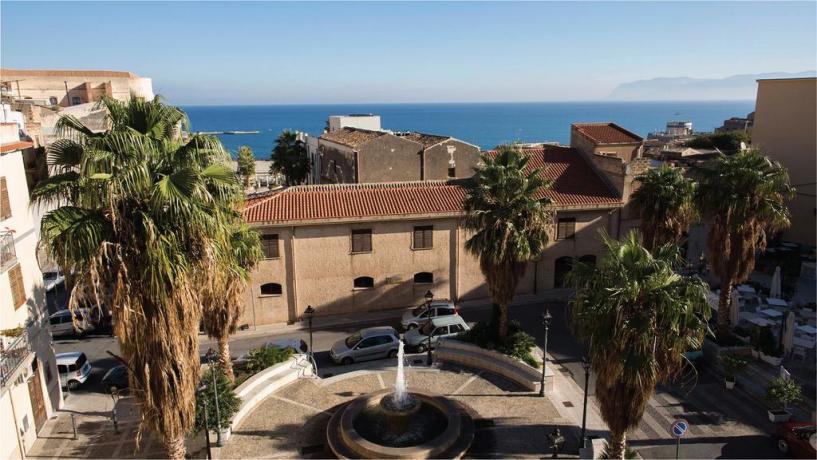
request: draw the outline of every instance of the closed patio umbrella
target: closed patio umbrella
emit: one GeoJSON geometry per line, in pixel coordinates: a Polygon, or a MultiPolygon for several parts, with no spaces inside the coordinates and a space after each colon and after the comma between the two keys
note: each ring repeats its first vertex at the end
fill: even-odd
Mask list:
{"type": "Polygon", "coordinates": [[[770,293],[769,297],[776,298],[781,298],[781,266],[776,266],[771,282],[770,289],[770,293]]]}
{"type": "Polygon", "coordinates": [[[786,314],[784,322],[784,330],[782,331],[783,337],[782,343],[784,348],[784,356],[788,356],[790,354],[793,347],[793,343],[795,328],[795,314],[789,310],[786,314]]]}

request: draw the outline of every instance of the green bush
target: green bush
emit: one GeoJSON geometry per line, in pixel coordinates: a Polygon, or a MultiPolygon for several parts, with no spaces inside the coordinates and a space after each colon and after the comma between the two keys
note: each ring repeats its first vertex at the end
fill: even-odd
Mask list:
{"type": "Polygon", "coordinates": [[[730,354],[725,354],[720,357],[725,376],[730,381],[734,381],[736,376],[744,369],[747,364],[746,360],[738,356],[730,354]]]}
{"type": "Polygon", "coordinates": [[[520,323],[516,321],[510,321],[509,326],[508,335],[505,342],[499,342],[496,337],[496,328],[490,323],[479,322],[470,330],[458,335],[456,339],[475,344],[482,348],[493,350],[521,360],[533,367],[539,367],[540,363],[535,359],[531,353],[531,349],[536,345],[534,337],[522,331],[520,323]]]}
{"type": "Polygon", "coordinates": [[[718,149],[725,153],[734,153],[740,150],[740,145],[743,141],[747,146],[750,142],[750,137],[748,133],[737,131],[730,131],[730,132],[706,134],[698,135],[687,143],[687,147],[706,149],[718,149]]]}
{"type": "Polygon", "coordinates": [[[197,434],[205,429],[205,400],[206,402],[207,424],[212,430],[217,427],[216,421],[217,417],[216,410],[216,394],[218,398],[218,414],[219,426],[223,429],[230,426],[232,418],[240,407],[241,400],[235,393],[232,385],[225,375],[220,365],[213,365],[202,374],[200,384],[206,387],[196,393],[196,417],[193,432],[197,434]]]}
{"type": "Polygon", "coordinates": [[[770,385],[767,390],[766,399],[772,405],[786,409],[789,403],[799,401],[802,397],[802,392],[801,388],[797,383],[790,379],[786,379],[782,377],[777,377],[770,385]]]}
{"type": "Polygon", "coordinates": [[[249,375],[253,375],[265,369],[274,365],[285,361],[291,357],[293,353],[292,348],[281,348],[274,346],[262,346],[250,351],[248,357],[245,367],[249,375]]]}

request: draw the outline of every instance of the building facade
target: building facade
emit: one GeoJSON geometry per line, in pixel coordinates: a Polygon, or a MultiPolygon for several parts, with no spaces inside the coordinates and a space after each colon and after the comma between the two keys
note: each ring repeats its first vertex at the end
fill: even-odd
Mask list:
{"type": "Polygon", "coordinates": [[[23,458],[36,439],[38,431],[49,417],[60,407],[62,398],[56,364],[49,331],[42,275],[38,265],[36,254],[38,237],[32,211],[29,207],[29,195],[21,150],[32,147],[30,142],[20,140],[17,123],[0,123],[0,440],[0,458],[23,458]]]}
{"type": "Polygon", "coordinates": [[[29,70],[2,68],[0,72],[0,80],[3,95],[15,101],[29,101],[38,105],[67,107],[94,102],[106,96],[125,101],[129,100],[132,95],[151,100],[154,96],[151,79],[140,77],[130,72],[112,71],[76,70],[29,70]]]}
{"type": "Polygon", "coordinates": [[[752,136],[752,145],[759,148],[769,157],[779,162],[788,169],[791,184],[796,188],[796,197],[788,203],[792,216],[790,228],[784,231],[783,239],[815,247],[815,233],[817,226],[817,207],[815,203],[817,195],[817,187],[815,177],[817,173],[817,84],[817,78],[796,78],[794,79],[780,79],[758,80],[758,89],[752,136]]]}

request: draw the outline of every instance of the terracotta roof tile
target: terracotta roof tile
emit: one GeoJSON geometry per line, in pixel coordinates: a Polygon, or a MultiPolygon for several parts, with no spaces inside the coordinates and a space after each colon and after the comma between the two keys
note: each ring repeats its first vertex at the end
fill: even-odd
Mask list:
{"type": "Polygon", "coordinates": [[[386,132],[365,130],[356,128],[344,127],[344,128],[331,132],[323,133],[319,138],[354,148],[355,148],[364,143],[386,134],[386,132]]]}
{"type": "Polygon", "coordinates": [[[572,126],[589,138],[599,144],[618,144],[637,143],[643,140],[641,137],[613,123],[574,123],[572,126]]]}
{"type": "Polygon", "coordinates": [[[26,149],[34,146],[33,142],[24,141],[16,142],[5,144],[0,145],[0,153],[6,153],[14,151],[26,149]]]}
{"type": "MultiPolygon", "coordinates": [[[[462,213],[462,204],[466,191],[459,181],[424,181],[420,182],[405,182],[361,184],[313,185],[293,187],[250,198],[245,202],[244,217],[250,223],[276,223],[294,221],[397,216],[398,215],[455,214],[462,213]]],[[[548,146],[541,149],[525,149],[526,153],[532,157],[528,168],[541,168],[543,176],[553,182],[552,188],[541,191],[541,196],[550,198],[559,208],[573,208],[620,205],[620,200],[576,151],[564,147],[548,146]]]]}
{"type": "Polygon", "coordinates": [[[422,144],[424,148],[428,148],[432,146],[440,143],[451,138],[450,136],[444,136],[428,134],[416,132],[409,132],[407,133],[399,134],[399,136],[422,144]]]}

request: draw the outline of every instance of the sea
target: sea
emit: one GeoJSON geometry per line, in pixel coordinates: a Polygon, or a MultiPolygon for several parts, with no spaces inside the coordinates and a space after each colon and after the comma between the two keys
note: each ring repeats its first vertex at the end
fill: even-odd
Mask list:
{"type": "Polygon", "coordinates": [[[451,136],[487,149],[509,142],[557,142],[569,145],[570,123],[583,122],[612,121],[646,138],[649,132],[664,130],[667,121],[692,121],[694,131],[711,131],[729,117],[744,117],[754,109],[754,101],[750,101],[652,102],[542,102],[520,103],[441,103],[393,104],[204,106],[185,106],[193,131],[259,131],[258,134],[218,135],[224,145],[234,156],[240,146],[250,146],[259,160],[268,158],[277,136],[286,129],[317,135],[323,132],[328,116],[335,115],[369,113],[380,115],[382,128],[397,131],[414,131],[451,136]]]}

